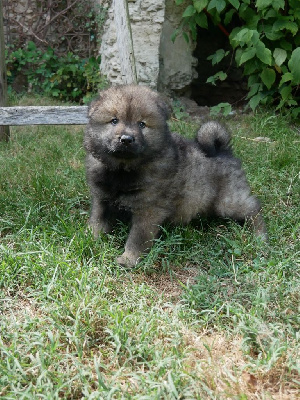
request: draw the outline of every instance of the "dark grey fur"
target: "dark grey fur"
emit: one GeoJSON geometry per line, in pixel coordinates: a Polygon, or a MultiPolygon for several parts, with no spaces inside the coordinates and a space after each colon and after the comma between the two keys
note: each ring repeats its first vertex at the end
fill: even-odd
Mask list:
{"type": "Polygon", "coordinates": [[[117,219],[130,221],[131,227],[123,255],[117,260],[120,264],[131,266],[135,265],[142,253],[151,247],[153,238],[157,236],[160,226],[166,221],[186,224],[199,214],[230,217],[236,220],[251,220],[256,234],[266,239],[267,235],[258,199],[252,195],[243,170],[240,161],[233,156],[230,146],[230,137],[225,128],[216,122],[208,122],[201,127],[194,141],[189,141],[178,135],[169,131],[167,123],[169,109],[159,94],[144,86],[127,86],[113,87],[101,93],[99,98],[89,106],[89,120],[84,140],[84,145],[87,151],[87,177],[92,197],[92,208],[89,224],[95,236],[101,232],[110,232],[117,219]]]}

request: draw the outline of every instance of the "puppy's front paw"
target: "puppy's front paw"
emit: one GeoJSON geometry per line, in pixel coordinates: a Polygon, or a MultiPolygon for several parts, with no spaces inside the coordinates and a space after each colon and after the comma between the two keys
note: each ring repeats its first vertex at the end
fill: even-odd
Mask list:
{"type": "Polygon", "coordinates": [[[88,226],[88,227],[92,232],[94,238],[97,239],[100,233],[101,232],[106,233],[110,233],[111,231],[111,227],[108,223],[102,222],[96,222],[89,221],[88,226]]]}
{"type": "Polygon", "coordinates": [[[117,263],[121,265],[122,266],[129,268],[132,268],[136,266],[139,260],[139,258],[138,256],[131,253],[125,251],[121,256],[116,259],[117,263]]]}
{"type": "Polygon", "coordinates": [[[94,224],[93,224],[89,222],[87,228],[87,230],[92,232],[94,239],[97,239],[98,236],[100,231],[100,227],[98,225],[94,224]]]}

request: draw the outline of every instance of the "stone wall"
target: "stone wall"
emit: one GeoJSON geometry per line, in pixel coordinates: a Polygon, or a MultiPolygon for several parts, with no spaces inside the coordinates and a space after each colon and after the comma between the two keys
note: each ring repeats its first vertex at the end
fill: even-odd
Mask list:
{"type": "Polygon", "coordinates": [[[31,30],[35,28],[36,22],[34,16],[38,11],[36,3],[29,0],[3,0],[4,33],[5,39],[7,44],[13,44],[17,47],[21,46],[26,40],[26,36],[31,30]]]}
{"type": "Polygon", "coordinates": [[[42,49],[49,47],[53,48],[57,54],[62,55],[70,51],[77,54],[82,57],[87,57],[98,52],[97,33],[99,26],[95,13],[103,11],[101,7],[102,0],[79,0],[74,4],[74,0],[68,0],[63,2],[55,0],[42,1],[36,0],[1,0],[3,3],[4,27],[4,32],[6,44],[12,45],[16,48],[23,47],[29,41],[34,41],[37,46],[42,49]]]}
{"type": "MultiPolygon", "coordinates": [[[[174,44],[171,40],[171,36],[175,29],[179,26],[182,9],[174,4],[174,0],[129,0],[129,9],[137,73],[138,77],[139,83],[162,90],[183,90],[189,87],[192,80],[197,76],[194,68],[196,61],[192,55],[193,49],[191,45],[185,42],[183,38],[178,37],[174,44]]],[[[116,39],[116,30],[114,22],[114,14],[113,3],[109,8],[107,21],[104,27],[104,33],[102,37],[102,42],[100,50],[101,58],[101,72],[107,76],[109,82],[113,84],[121,84],[122,80],[119,54],[116,39]]]]}

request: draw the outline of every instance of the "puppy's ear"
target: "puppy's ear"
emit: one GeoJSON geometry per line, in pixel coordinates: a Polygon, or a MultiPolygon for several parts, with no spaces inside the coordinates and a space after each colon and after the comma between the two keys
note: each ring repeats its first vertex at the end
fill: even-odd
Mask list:
{"type": "Polygon", "coordinates": [[[94,113],[98,109],[101,104],[103,99],[103,95],[100,93],[96,98],[89,103],[88,108],[88,116],[91,117],[94,113]]]}
{"type": "Polygon", "coordinates": [[[110,92],[112,91],[112,87],[107,87],[109,88],[104,89],[99,92],[97,97],[92,100],[88,105],[88,116],[90,117],[95,113],[93,112],[97,112],[98,108],[102,106],[104,100],[108,97],[110,92]]]}

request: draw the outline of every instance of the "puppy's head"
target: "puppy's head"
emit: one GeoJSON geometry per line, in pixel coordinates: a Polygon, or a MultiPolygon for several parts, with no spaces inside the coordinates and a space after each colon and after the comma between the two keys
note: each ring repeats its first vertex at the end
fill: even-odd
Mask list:
{"type": "Polygon", "coordinates": [[[86,150],[96,158],[105,163],[137,163],[138,160],[144,160],[153,156],[159,152],[161,152],[169,134],[168,128],[166,122],[169,117],[170,110],[159,94],[143,86],[128,85],[130,86],[124,86],[112,87],[100,93],[100,97],[90,104],[88,114],[89,122],[87,126],[84,143],[86,150]]]}

